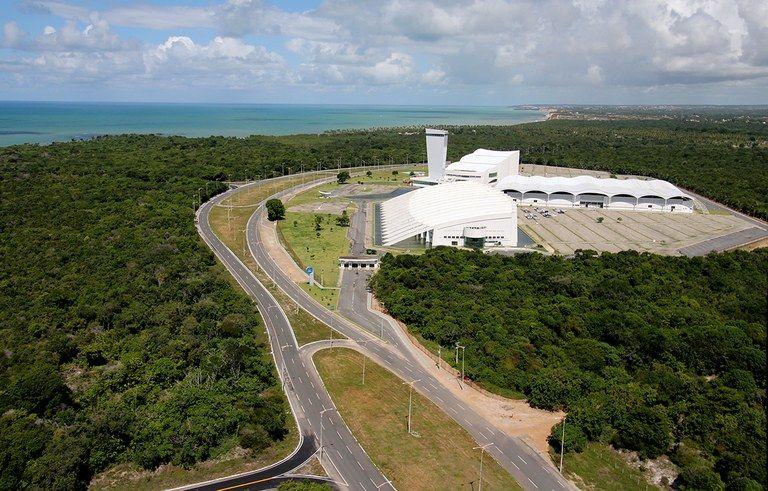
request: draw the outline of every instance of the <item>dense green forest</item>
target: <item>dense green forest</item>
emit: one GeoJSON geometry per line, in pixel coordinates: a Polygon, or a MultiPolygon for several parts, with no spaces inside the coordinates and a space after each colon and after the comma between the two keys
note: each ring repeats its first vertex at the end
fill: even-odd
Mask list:
{"type": "MultiPolygon", "coordinates": [[[[257,449],[284,435],[286,405],[277,388],[267,347],[253,339],[262,328],[253,305],[234,287],[194,230],[193,207],[224,188],[223,181],[275,176],[316,168],[423,161],[426,153],[422,131],[385,129],[278,137],[202,138],[126,135],[47,145],[23,145],[0,148],[0,364],[0,488],[33,487],[58,488],[84,487],[93,475],[117,463],[131,462],[150,469],[168,461],[185,466],[218,454],[240,443],[257,449]]],[[[524,161],[641,173],[669,179],[757,215],[768,216],[765,164],[768,128],[746,123],[626,122],[620,123],[553,121],[509,127],[491,126],[449,128],[451,160],[480,147],[499,149],[522,148],[524,161]]]]}
{"type": "MultiPolygon", "coordinates": [[[[712,255],[702,258],[669,257],[631,252],[598,255],[588,250],[571,259],[530,254],[507,257],[440,247],[419,255],[386,256],[371,286],[388,311],[426,339],[447,347],[466,345],[466,376],[500,392],[522,392],[536,408],[567,408],[566,441],[570,451],[578,451],[588,441],[604,441],[651,458],[666,453],[683,469],[678,485],[692,489],[716,489],[726,483],[730,489],[753,489],[749,485],[766,485],[766,305],[768,290],[768,249],[712,255]]],[[[552,430],[553,445],[559,449],[560,425],[552,430]]]]}
{"type": "Polygon", "coordinates": [[[1,151],[0,250],[0,468],[0,489],[68,489],[85,487],[93,475],[116,463],[131,462],[150,469],[167,462],[185,466],[225,451],[239,442],[257,452],[286,433],[287,406],[276,382],[268,347],[256,340],[262,327],[253,303],[228,280],[228,275],[195,233],[191,201],[208,178],[210,194],[224,187],[213,180],[227,168],[207,165],[203,157],[190,156],[186,150],[207,148],[207,142],[148,137],[120,137],[87,142],[8,148],[1,151]]]}

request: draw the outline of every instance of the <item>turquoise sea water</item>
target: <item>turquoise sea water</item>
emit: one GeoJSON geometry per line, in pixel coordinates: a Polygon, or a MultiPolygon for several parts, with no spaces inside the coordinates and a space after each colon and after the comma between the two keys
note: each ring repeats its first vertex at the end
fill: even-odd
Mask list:
{"type": "Polygon", "coordinates": [[[24,143],[46,143],[84,138],[104,134],[139,133],[157,133],[169,135],[200,136],[218,135],[231,136],[247,136],[253,134],[276,135],[323,132],[328,130],[420,125],[457,124],[512,124],[542,120],[544,115],[540,112],[498,107],[388,106],[257,104],[165,104],[143,103],[71,103],[49,102],[0,102],[0,146],[24,143]]]}

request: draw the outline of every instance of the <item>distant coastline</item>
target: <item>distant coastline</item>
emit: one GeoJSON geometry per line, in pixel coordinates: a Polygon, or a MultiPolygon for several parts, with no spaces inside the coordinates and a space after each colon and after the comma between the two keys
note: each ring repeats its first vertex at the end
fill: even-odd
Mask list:
{"type": "Polygon", "coordinates": [[[193,137],[205,137],[213,135],[240,137],[264,135],[316,134],[330,131],[357,130],[396,127],[422,127],[426,125],[511,125],[545,120],[548,114],[538,109],[525,109],[506,107],[391,106],[260,104],[192,104],[25,102],[0,101],[0,146],[28,143],[44,144],[89,138],[100,135],[133,133],[175,135],[193,137]]]}

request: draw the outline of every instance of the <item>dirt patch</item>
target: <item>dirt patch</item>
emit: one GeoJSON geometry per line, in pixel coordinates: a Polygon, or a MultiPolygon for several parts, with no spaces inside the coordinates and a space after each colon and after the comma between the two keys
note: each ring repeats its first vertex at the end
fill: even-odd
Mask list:
{"type": "Polygon", "coordinates": [[[679,475],[679,469],[667,456],[663,455],[656,459],[648,460],[643,460],[639,458],[637,452],[624,450],[612,450],[619,454],[627,463],[630,466],[640,471],[650,483],[668,490],[672,484],[679,475]]]}
{"type": "Polygon", "coordinates": [[[270,222],[266,220],[260,220],[259,236],[266,251],[277,264],[280,270],[289,276],[292,281],[299,283],[307,281],[307,275],[296,263],[286,250],[281,245],[277,235],[276,222],[270,222]]]}
{"type": "Polygon", "coordinates": [[[325,470],[322,466],[316,457],[308,461],[303,465],[295,470],[291,474],[307,476],[312,476],[310,475],[325,477],[329,477],[325,470]]]}

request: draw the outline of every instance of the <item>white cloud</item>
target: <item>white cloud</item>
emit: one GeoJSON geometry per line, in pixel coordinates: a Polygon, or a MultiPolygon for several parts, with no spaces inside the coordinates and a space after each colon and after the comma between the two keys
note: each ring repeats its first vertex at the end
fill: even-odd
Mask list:
{"type": "Polygon", "coordinates": [[[161,5],[150,0],[140,6],[125,2],[87,3],[93,9],[59,0],[27,0],[22,3],[24,12],[44,12],[63,19],[39,35],[30,37],[14,22],[5,23],[1,45],[20,53],[16,59],[6,59],[0,68],[40,56],[49,67],[75,66],[79,57],[91,53],[101,67],[129,59],[143,60],[136,74],[150,80],[170,80],[179,85],[185,84],[184,69],[190,74],[186,80],[190,85],[222,84],[240,87],[250,84],[302,83],[316,85],[362,87],[442,85],[447,88],[481,86],[490,93],[496,89],[534,87],[555,92],[603,93],[606,88],[631,91],[680,86],[701,86],[704,92],[732,83],[765,85],[768,81],[768,3],[764,0],[427,0],[324,0],[317,8],[301,12],[288,11],[262,0],[214,0],[205,5],[161,5]],[[138,27],[159,31],[167,41],[159,45],[120,38],[111,30],[115,27],[138,27]],[[272,37],[280,47],[274,52],[253,43],[254,36],[272,37]],[[213,40],[202,44],[194,42],[189,29],[203,29],[213,40]]]}
{"type": "Polygon", "coordinates": [[[237,39],[225,37],[217,37],[205,45],[196,44],[191,38],[183,36],[174,36],[144,54],[144,61],[147,76],[170,83],[184,85],[215,85],[219,87],[244,88],[254,84],[277,83],[289,83],[293,81],[290,71],[281,57],[261,46],[254,46],[237,39]]]}
{"type": "Polygon", "coordinates": [[[18,26],[17,22],[11,21],[5,23],[3,27],[3,38],[2,47],[15,48],[21,46],[26,36],[26,32],[18,26]]]}
{"type": "Polygon", "coordinates": [[[603,72],[602,68],[598,65],[593,64],[588,67],[587,72],[587,79],[590,83],[594,84],[598,84],[602,83],[604,79],[603,72]]]}

